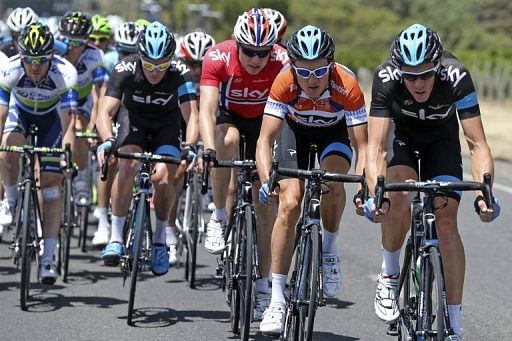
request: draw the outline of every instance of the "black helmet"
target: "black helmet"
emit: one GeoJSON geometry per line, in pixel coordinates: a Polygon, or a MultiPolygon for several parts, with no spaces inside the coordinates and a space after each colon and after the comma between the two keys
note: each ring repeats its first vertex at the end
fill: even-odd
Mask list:
{"type": "Polygon", "coordinates": [[[328,59],[330,62],[334,57],[335,46],[332,37],[324,30],[314,26],[308,25],[295,32],[290,38],[287,43],[287,52],[290,60],[316,60],[324,58],[328,59]]]}
{"type": "Polygon", "coordinates": [[[18,39],[18,46],[19,50],[22,55],[36,56],[40,56],[47,55],[53,52],[54,44],[54,39],[49,27],[40,23],[36,22],[28,25],[22,31],[18,39]]]}
{"type": "Polygon", "coordinates": [[[168,28],[159,22],[155,21],[146,27],[143,32],[139,35],[138,48],[138,52],[143,56],[152,59],[157,59],[174,55],[176,48],[176,42],[172,33],[168,29],[168,28]]]}
{"type": "Polygon", "coordinates": [[[403,65],[414,66],[428,62],[436,62],[440,59],[443,52],[442,44],[438,34],[429,28],[419,24],[413,24],[398,34],[395,38],[390,51],[391,58],[393,63],[400,67],[403,65]]]}
{"type": "Polygon", "coordinates": [[[90,15],[86,13],[82,12],[76,12],[68,11],[61,19],[59,23],[59,29],[60,33],[64,35],[75,36],[88,36],[92,31],[92,23],[90,15]]]}

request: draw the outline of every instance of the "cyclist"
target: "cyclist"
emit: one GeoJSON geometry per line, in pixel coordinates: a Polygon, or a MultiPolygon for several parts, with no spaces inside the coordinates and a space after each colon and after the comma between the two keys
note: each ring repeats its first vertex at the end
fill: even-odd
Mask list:
{"type": "MultiPolygon", "coordinates": [[[[199,85],[202,67],[202,62],[205,54],[208,49],[215,45],[215,39],[210,35],[200,31],[196,31],[185,35],[177,49],[179,52],[180,58],[190,70],[192,80],[197,94],[199,91],[199,85]]],[[[178,263],[176,229],[176,219],[179,194],[173,203],[166,230],[167,242],[166,242],[169,247],[169,261],[171,265],[178,263]]],[[[178,168],[174,182],[175,188],[179,188],[180,184],[183,183],[183,175],[185,170],[184,166],[178,168]]],[[[186,130],[186,123],[182,120],[182,135],[186,130]]]]}
{"type": "MultiPolygon", "coordinates": [[[[458,117],[470,149],[473,179],[481,182],[485,172],[493,173],[493,160],[485,135],[481,120],[478,100],[470,74],[464,65],[449,52],[444,51],[438,34],[423,25],[415,24],[398,33],[391,47],[391,59],[385,61],[376,69],[373,82],[369,126],[369,140],[366,172],[369,188],[372,192],[379,174],[385,175],[388,182],[401,182],[407,180],[418,180],[421,172],[421,179],[453,181],[461,180],[463,172],[458,127],[458,117]],[[414,151],[419,151],[421,158],[421,169],[419,169],[414,151]]],[[[365,215],[375,222],[381,223],[383,261],[378,281],[374,305],[377,316],[388,324],[396,321],[399,315],[397,300],[397,286],[400,269],[399,261],[400,251],[409,227],[410,213],[410,200],[406,194],[389,193],[392,209],[386,203],[381,211],[377,211],[371,198],[365,205],[365,215]]],[[[457,211],[460,200],[460,193],[447,191],[446,198],[436,198],[436,223],[445,274],[450,323],[457,335],[461,337],[460,316],[465,266],[464,252],[457,226],[457,211]]],[[[479,193],[474,203],[482,221],[491,221],[499,215],[499,201],[491,208],[487,208],[483,199],[479,193]]]]}
{"type": "MultiPolygon", "coordinates": [[[[196,95],[187,69],[182,67],[179,61],[171,60],[176,47],[172,33],[160,22],[152,22],[140,35],[138,43],[138,54],[130,55],[115,67],[106,94],[102,99],[97,128],[105,142],[98,147],[98,159],[102,164],[104,152],[114,148],[111,117],[120,110],[127,110],[128,113],[119,117],[130,119],[122,121],[116,143],[123,152],[139,152],[146,150],[156,153],[180,157],[180,146],[179,142],[180,122],[182,115],[187,121],[195,120],[197,124],[188,124],[196,130],[188,129],[186,142],[192,144],[198,140],[196,95]],[[153,137],[150,145],[147,140],[148,135],[153,137]]],[[[117,266],[122,253],[123,229],[130,203],[134,177],[139,163],[121,158],[112,189],[112,233],[110,242],[101,254],[106,266],[117,266]]],[[[156,164],[156,172],[152,178],[155,188],[155,208],[156,220],[152,251],[152,272],[159,277],[168,271],[169,265],[165,234],[165,229],[169,213],[169,209],[175,193],[172,183],[176,170],[176,165],[156,164]]]]}
{"type": "MultiPolygon", "coordinates": [[[[279,75],[273,83],[265,109],[265,114],[257,146],[256,159],[260,178],[263,184],[260,190],[260,201],[266,204],[275,200],[279,196],[278,214],[272,234],[272,296],[270,305],[259,327],[263,333],[280,334],[283,324],[285,309],[284,289],[294,248],[294,229],[300,215],[303,190],[303,183],[296,179],[280,179],[278,190],[269,194],[268,180],[273,150],[282,167],[308,169],[309,147],[312,142],[318,146],[318,159],[321,168],[331,172],[345,173],[349,171],[352,159],[352,144],[356,153],[355,171],[360,175],[363,171],[367,139],[366,126],[367,120],[363,93],[354,74],[346,67],[334,61],[335,45],[330,35],[323,29],[307,25],[293,34],[288,42],[287,50],[292,67],[279,75]]],[[[329,183],[330,191],[322,196],[321,213],[324,230],[322,246],[323,260],[323,282],[324,294],[329,297],[337,295],[341,288],[340,258],[336,246],[336,238],[345,203],[345,191],[342,183],[329,183]]]]}
{"type": "MultiPolygon", "coordinates": [[[[109,78],[108,74],[104,65],[103,56],[103,52],[89,43],[88,37],[92,29],[92,23],[90,15],[82,12],[76,12],[68,11],[61,19],[59,25],[59,30],[61,37],[66,43],[68,47],[65,58],[73,64],[77,70],[78,74],[78,87],[79,91],[78,108],[78,115],[75,115],[73,122],[76,131],[92,130],[94,126],[99,98],[103,87],[109,78]]],[[[90,199],[89,186],[87,178],[87,160],[88,142],[83,139],[77,139],[74,144],[73,149],[73,158],[78,167],[78,173],[73,182],[73,187],[77,203],[84,205],[90,205],[90,199]]]]}
{"type": "Polygon", "coordinates": [[[111,27],[109,22],[107,18],[98,14],[91,17],[92,30],[88,37],[90,43],[105,53],[108,51],[111,43],[112,33],[111,27]]]}
{"type": "MultiPolygon", "coordinates": [[[[239,16],[234,28],[234,40],[229,40],[219,43],[209,50],[204,59],[200,85],[200,129],[205,149],[212,156],[221,159],[232,159],[238,150],[240,133],[246,134],[246,159],[255,159],[256,141],[260,130],[263,111],[270,87],[276,76],[288,62],[285,49],[275,44],[278,38],[276,23],[264,16],[260,9],[254,8],[239,16]],[[218,108],[220,113],[215,119],[218,108]]],[[[254,314],[256,320],[260,319],[269,302],[268,274],[270,270],[270,239],[273,222],[273,209],[264,207],[255,199],[255,208],[258,219],[257,228],[258,236],[259,263],[263,279],[256,280],[256,303],[254,314]]],[[[225,246],[224,234],[227,220],[226,201],[231,171],[227,169],[213,169],[212,174],[212,185],[215,209],[207,226],[205,245],[207,251],[215,254],[222,253],[225,246]]],[[[258,180],[253,187],[255,198],[260,185],[258,180]]]]}
{"type": "Polygon", "coordinates": [[[30,24],[38,21],[39,17],[32,8],[28,7],[22,8],[23,7],[18,7],[11,12],[7,18],[6,23],[9,28],[11,32],[11,41],[7,41],[1,48],[1,52],[5,53],[9,58],[19,53],[17,45],[19,36],[24,27],[30,24]]]}
{"type": "MultiPolygon", "coordinates": [[[[110,224],[108,218],[108,205],[110,201],[111,188],[116,168],[115,160],[112,160],[109,167],[109,172],[107,181],[97,181],[98,195],[98,204],[94,211],[94,215],[98,220],[98,229],[94,234],[92,241],[93,246],[104,246],[108,243],[110,236],[110,224]]],[[[116,50],[105,54],[106,65],[110,75],[115,65],[120,61],[129,55],[137,52],[137,41],[142,28],[133,22],[126,22],[117,26],[115,31],[114,38],[116,45],[116,50]]],[[[116,114],[113,118],[113,124],[116,125],[119,120],[116,114]]],[[[121,111],[121,114],[126,114],[126,111],[121,111]]]]}
{"type": "MultiPolygon", "coordinates": [[[[60,147],[65,133],[69,131],[71,111],[76,110],[77,100],[77,73],[74,67],[65,59],[53,54],[54,39],[48,27],[34,22],[22,30],[18,40],[19,56],[13,57],[0,75],[0,131],[3,131],[2,145],[25,145],[29,126],[35,124],[38,128],[37,146],[60,147]]],[[[43,231],[44,249],[41,259],[41,277],[44,284],[53,284],[58,275],[54,259],[62,208],[61,188],[62,176],[58,157],[47,156],[40,159],[40,183],[43,202],[43,231]]],[[[1,153],[0,170],[3,176],[6,197],[13,213],[17,200],[18,155],[13,153],[1,153]]]]}
{"type": "Polygon", "coordinates": [[[277,27],[278,31],[278,40],[277,44],[286,48],[286,41],[284,38],[284,34],[286,33],[287,25],[287,21],[284,16],[280,11],[270,8],[265,8],[261,10],[265,13],[263,14],[270,18],[274,21],[277,27]]]}

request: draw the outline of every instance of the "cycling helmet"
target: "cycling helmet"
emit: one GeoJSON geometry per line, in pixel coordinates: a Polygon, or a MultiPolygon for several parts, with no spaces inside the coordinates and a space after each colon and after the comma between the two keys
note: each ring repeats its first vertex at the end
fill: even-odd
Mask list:
{"type": "Polygon", "coordinates": [[[56,16],[52,16],[47,18],[47,24],[50,30],[54,36],[58,33],[59,27],[59,18],[56,16]]]}
{"type": "Polygon", "coordinates": [[[142,27],[134,22],[125,22],[117,26],[115,32],[114,39],[117,44],[118,49],[125,53],[135,53],[137,50],[137,44],[140,32],[144,29],[142,27]]]}
{"type": "Polygon", "coordinates": [[[416,66],[423,63],[432,62],[437,62],[441,57],[443,50],[441,41],[437,33],[431,30],[431,29],[419,24],[413,24],[398,34],[395,38],[390,51],[392,62],[398,66],[406,65],[411,66],[416,66]]]}
{"type": "Polygon", "coordinates": [[[115,31],[116,28],[125,21],[123,18],[118,15],[107,15],[107,17],[106,17],[110,25],[111,29],[115,31]]]}
{"type": "Polygon", "coordinates": [[[264,15],[273,20],[277,27],[278,33],[278,39],[282,39],[286,31],[287,27],[287,22],[285,18],[282,13],[276,10],[269,8],[265,8],[263,9],[262,10],[264,15]]]}
{"type": "Polygon", "coordinates": [[[164,57],[171,56],[174,54],[176,47],[176,42],[172,34],[166,26],[157,21],[155,21],[145,28],[143,32],[140,34],[138,44],[138,51],[142,56],[154,59],[159,59],[164,57]]]}
{"type": "Polygon", "coordinates": [[[18,47],[20,54],[24,55],[35,56],[40,56],[47,55],[53,52],[54,42],[53,34],[50,31],[49,27],[38,22],[27,25],[23,30],[20,35],[18,39],[18,47]]]}
{"type": "Polygon", "coordinates": [[[135,22],[137,24],[144,28],[148,26],[149,26],[150,22],[147,20],[143,18],[138,18],[140,19],[136,19],[135,22]]]}
{"type": "Polygon", "coordinates": [[[39,18],[37,14],[29,7],[22,8],[18,7],[12,11],[9,15],[7,19],[7,24],[11,32],[21,32],[25,26],[29,25],[29,24],[37,22],[39,18]]]}
{"type": "Polygon", "coordinates": [[[197,31],[185,35],[181,41],[180,48],[180,54],[182,58],[189,60],[202,61],[207,49],[215,45],[215,41],[212,36],[203,32],[197,31]]]}
{"type": "Polygon", "coordinates": [[[76,12],[68,11],[61,19],[59,25],[59,30],[63,35],[76,36],[87,36],[91,33],[92,29],[92,24],[90,15],[86,13],[82,12],[76,12]]]}
{"type": "Polygon", "coordinates": [[[8,26],[3,22],[5,21],[0,20],[0,40],[4,39],[10,36],[9,30],[8,26]]]}
{"type": "Polygon", "coordinates": [[[239,16],[234,28],[234,36],[237,42],[241,44],[258,47],[272,46],[274,44],[278,41],[278,30],[274,21],[265,16],[260,9],[254,8],[239,16]]]}
{"type": "Polygon", "coordinates": [[[287,50],[290,60],[315,60],[325,58],[330,61],[334,58],[335,46],[332,37],[324,30],[314,26],[308,25],[295,32],[287,42],[287,50]]]}
{"type": "Polygon", "coordinates": [[[106,17],[96,14],[91,18],[92,28],[92,32],[89,36],[89,37],[94,38],[110,38],[111,36],[111,27],[109,22],[106,17]]]}

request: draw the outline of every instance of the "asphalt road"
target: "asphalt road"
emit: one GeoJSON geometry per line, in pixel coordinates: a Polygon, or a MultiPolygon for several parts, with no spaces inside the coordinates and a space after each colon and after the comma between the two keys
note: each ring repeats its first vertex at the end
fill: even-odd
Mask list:
{"type": "MultiPolygon", "coordinates": [[[[126,321],[129,286],[123,287],[120,269],[104,267],[97,251],[82,253],[75,247],[72,251],[70,283],[66,284],[59,279],[54,286],[34,285],[28,311],[21,311],[19,305],[19,274],[12,264],[7,242],[0,243],[0,340],[118,340],[227,340],[236,338],[229,330],[229,312],[218,282],[213,276],[217,258],[206,253],[201,246],[199,253],[198,286],[196,290],[190,290],[183,278],[183,269],[171,269],[167,275],[155,279],[150,272],[145,273],[137,288],[135,327],[127,326],[126,321]]],[[[512,244],[511,214],[512,192],[512,164],[497,163],[495,194],[500,198],[503,207],[501,217],[492,224],[482,224],[472,210],[472,194],[463,198],[459,215],[460,232],[464,241],[467,263],[462,322],[465,340],[508,340],[512,334],[512,300],[509,286],[512,281],[511,263],[507,255],[512,244]]],[[[342,256],[343,290],[337,299],[327,299],[327,306],[319,309],[315,325],[314,340],[393,340],[386,333],[386,326],[377,319],[373,310],[373,303],[376,275],[380,268],[381,258],[380,254],[379,227],[355,215],[354,210],[346,210],[338,243],[342,256]]],[[[255,323],[250,334],[252,339],[263,339],[255,323]]]]}

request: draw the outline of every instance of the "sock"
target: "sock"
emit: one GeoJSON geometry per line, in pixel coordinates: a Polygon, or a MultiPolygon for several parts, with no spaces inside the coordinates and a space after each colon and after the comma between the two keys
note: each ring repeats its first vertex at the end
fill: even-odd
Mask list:
{"type": "Polygon", "coordinates": [[[322,247],[322,252],[325,253],[336,253],[337,251],[336,240],[337,234],[338,236],[338,231],[334,232],[329,231],[324,228],[322,232],[323,236],[322,247]]]}
{"type": "Polygon", "coordinates": [[[400,256],[401,248],[396,251],[392,252],[388,251],[382,247],[383,259],[381,270],[382,275],[396,275],[400,273],[400,256]]]}
{"type": "Polygon", "coordinates": [[[285,287],[286,287],[287,275],[281,274],[272,273],[272,289],[271,304],[274,303],[281,303],[285,304],[286,302],[284,295],[285,287]]]}
{"type": "Polygon", "coordinates": [[[264,277],[260,279],[257,279],[255,284],[256,290],[257,292],[269,294],[270,292],[269,290],[268,277],[264,277]]]}
{"type": "Polygon", "coordinates": [[[17,199],[18,195],[17,184],[10,186],[4,184],[4,190],[5,198],[7,199],[9,206],[13,207],[16,206],[17,199]]]}
{"type": "Polygon", "coordinates": [[[109,225],[108,218],[108,209],[105,207],[97,207],[98,215],[99,216],[98,220],[98,230],[102,229],[107,230],[109,225]]]}
{"type": "Polygon", "coordinates": [[[167,220],[159,220],[157,217],[155,220],[155,232],[153,235],[153,243],[156,244],[165,244],[166,242],[166,232],[167,220]]]}
{"type": "Polygon", "coordinates": [[[215,209],[211,217],[212,220],[217,220],[222,222],[226,222],[227,220],[227,213],[225,208],[220,208],[222,209],[215,208],[215,209]]]}
{"type": "Polygon", "coordinates": [[[126,216],[118,216],[112,215],[112,230],[110,239],[110,243],[115,242],[123,243],[123,230],[126,219],[126,216]]]}
{"type": "Polygon", "coordinates": [[[44,238],[44,247],[43,254],[41,257],[41,263],[44,263],[53,262],[55,249],[57,245],[58,242],[56,238],[44,238]]]}
{"type": "Polygon", "coordinates": [[[461,304],[458,304],[454,305],[448,305],[450,324],[452,328],[455,333],[462,337],[461,323],[461,304]]]}
{"type": "Polygon", "coordinates": [[[176,230],[176,226],[167,226],[166,229],[166,245],[172,245],[170,244],[176,245],[177,243],[176,230]]]}

